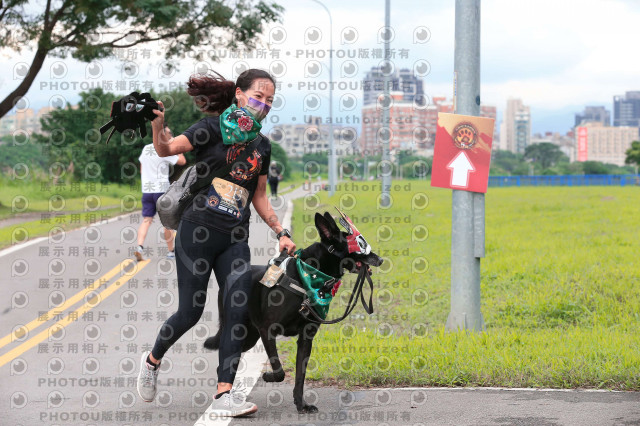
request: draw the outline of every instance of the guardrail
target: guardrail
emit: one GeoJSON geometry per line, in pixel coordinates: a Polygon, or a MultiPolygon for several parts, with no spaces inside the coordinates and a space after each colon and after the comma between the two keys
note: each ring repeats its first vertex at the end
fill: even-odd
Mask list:
{"type": "Polygon", "coordinates": [[[518,186],[614,186],[640,185],[640,175],[629,174],[631,175],[545,175],[523,176],[489,176],[489,181],[488,186],[493,187],[518,186]]]}

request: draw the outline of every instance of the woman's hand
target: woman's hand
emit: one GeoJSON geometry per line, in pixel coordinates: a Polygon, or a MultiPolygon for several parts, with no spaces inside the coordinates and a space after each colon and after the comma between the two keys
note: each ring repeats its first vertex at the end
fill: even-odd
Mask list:
{"type": "Polygon", "coordinates": [[[279,252],[281,252],[286,249],[288,254],[292,256],[295,251],[296,246],[295,244],[290,238],[286,236],[282,236],[279,240],[279,252]]]}
{"type": "Polygon", "coordinates": [[[158,100],[158,105],[163,111],[160,111],[156,109],[155,109],[151,111],[157,115],[157,117],[155,118],[151,121],[152,131],[157,134],[158,134],[162,133],[164,129],[164,107],[162,102],[158,100]]]}

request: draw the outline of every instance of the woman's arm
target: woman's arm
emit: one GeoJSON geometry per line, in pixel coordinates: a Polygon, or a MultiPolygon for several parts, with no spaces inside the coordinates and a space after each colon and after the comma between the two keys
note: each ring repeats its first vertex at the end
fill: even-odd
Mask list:
{"type": "MultiPolygon", "coordinates": [[[[283,228],[276,215],[267,196],[266,190],[267,182],[267,175],[260,175],[258,178],[258,182],[256,191],[253,197],[252,202],[256,211],[265,222],[277,235],[283,228]]],[[[291,255],[295,250],[296,245],[288,237],[284,236],[279,239],[280,247],[280,252],[286,248],[291,255]]]]}
{"type": "MultiPolygon", "coordinates": [[[[151,122],[152,130],[152,138],[155,149],[159,157],[165,157],[182,153],[193,150],[193,147],[186,136],[180,135],[176,137],[170,138],[168,134],[164,132],[164,111],[154,110],[153,111],[158,117],[151,122]]],[[[163,107],[162,101],[158,101],[159,107],[163,107]]]]}

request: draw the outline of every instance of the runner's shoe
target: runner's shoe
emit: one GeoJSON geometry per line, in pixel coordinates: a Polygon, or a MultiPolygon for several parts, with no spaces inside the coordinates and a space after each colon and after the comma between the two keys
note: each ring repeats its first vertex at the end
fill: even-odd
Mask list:
{"type": "Polygon", "coordinates": [[[134,253],[135,256],[137,261],[141,261],[143,260],[143,256],[142,254],[143,250],[143,246],[139,245],[138,245],[134,253]]]}
{"type": "Polygon", "coordinates": [[[226,391],[217,399],[214,397],[212,402],[208,411],[208,415],[212,414],[219,417],[233,417],[246,415],[256,412],[258,408],[254,403],[246,401],[246,397],[244,393],[234,389],[229,390],[231,391],[226,391]]]}
{"type": "Polygon", "coordinates": [[[150,351],[147,351],[142,354],[140,365],[140,370],[137,382],[137,389],[140,396],[145,402],[151,402],[154,400],[157,390],[157,377],[159,370],[159,363],[156,369],[146,361],[150,351]]]}

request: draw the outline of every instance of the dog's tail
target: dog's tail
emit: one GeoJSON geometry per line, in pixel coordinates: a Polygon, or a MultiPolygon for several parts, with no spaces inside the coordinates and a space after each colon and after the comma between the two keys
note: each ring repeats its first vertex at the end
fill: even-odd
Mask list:
{"type": "Polygon", "coordinates": [[[206,339],[203,345],[206,349],[215,350],[219,350],[220,346],[221,334],[223,328],[224,312],[222,296],[222,291],[219,291],[218,296],[218,302],[219,324],[219,328],[217,334],[206,339]]]}
{"type": "Polygon", "coordinates": [[[221,330],[218,330],[218,333],[214,336],[212,336],[206,339],[203,346],[207,349],[214,350],[219,350],[220,344],[220,338],[221,330]]]}

